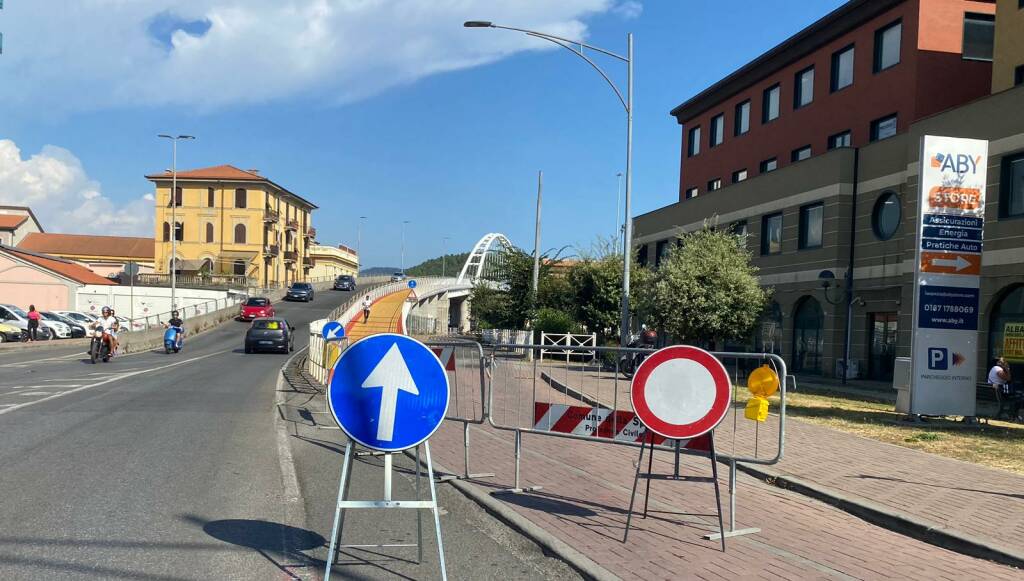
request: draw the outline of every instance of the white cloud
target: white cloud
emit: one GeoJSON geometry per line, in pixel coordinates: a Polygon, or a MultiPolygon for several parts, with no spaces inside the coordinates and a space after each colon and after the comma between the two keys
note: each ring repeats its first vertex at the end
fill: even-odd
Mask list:
{"type": "Polygon", "coordinates": [[[153,197],[149,193],[125,204],[117,204],[102,194],[100,184],[88,176],[79,159],[66,149],[50,145],[44,146],[40,152],[24,159],[21,151],[12,140],[0,140],[0,205],[30,206],[46,231],[52,232],[152,236],[154,216],[153,197]]]}
{"type": "Polygon", "coordinates": [[[639,14],[639,2],[608,0],[350,0],[82,0],[75,1],[37,0],[7,3],[1,21],[5,31],[5,53],[0,60],[0,77],[19,81],[0,84],[0,102],[36,112],[87,110],[128,105],[186,105],[204,109],[239,103],[260,103],[298,95],[333,102],[349,102],[432,74],[485,64],[521,51],[557,49],[553,45],[509,31],[463,29],[462,21],[480,18],[578,39],[586,36],[585,18],[612,11],[627,18],[639,14]],[[173,23],[202,22],[209,25],[205,31],[173,23]]]}
{"type": "Polygon", "coordinates": [[[642,12],[642,5],[639,1],[633,0],[624,0],[612,8],[612,12],[625,19],[633,19],[639,17],[642,12]]]}

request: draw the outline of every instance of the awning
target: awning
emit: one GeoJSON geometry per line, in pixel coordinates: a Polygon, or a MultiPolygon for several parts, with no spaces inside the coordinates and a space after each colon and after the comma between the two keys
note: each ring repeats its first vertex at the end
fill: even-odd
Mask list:
{"type": "Polygon", "coordinates": [[[177,261],[177,269],[184,272],[197,272],[203,269],[203,267],[207,265],[207,259],[182,259],[177,261]]]}

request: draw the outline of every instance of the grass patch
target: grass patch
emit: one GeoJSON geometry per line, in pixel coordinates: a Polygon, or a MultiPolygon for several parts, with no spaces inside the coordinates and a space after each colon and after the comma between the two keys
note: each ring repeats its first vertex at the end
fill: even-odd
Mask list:
{"type": "MultiPolygon", "coordinates": [[[[937,419],[918,424],[903,422],[903,416],[896,413],[891,402],[871,397],[824,391],[811,393],[803,391],[787,394],[787,414],[792,417],[864,437],[978,464],[1024,474],[1024,424],[992,420],[986,425],[967,425],[954,420],[937,419]]],[[[778,398],[774,397],[772,401],[773,410],[777,408],[778,398]]]]}

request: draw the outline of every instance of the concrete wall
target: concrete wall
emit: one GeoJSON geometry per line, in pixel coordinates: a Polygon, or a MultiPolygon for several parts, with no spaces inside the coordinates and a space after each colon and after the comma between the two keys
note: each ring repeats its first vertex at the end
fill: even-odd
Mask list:
{"type": "MultiPolygon", "coordinates": [[[[103,306],[111,306],[121,316],[136,319],[152,315],[161,315],[171,311],[170,287],[111,286],[85,285],[78,290],[75,305],[76,310],[89,313],[98,313],[103,306]]],[[[190,306],[217,300],[223,302],[232,295],[226,291],[178,288],[176,292],[178,307],[190,306]]]]}
{"type": "Polygon", "coordinates": [[[0,255],[0,303],[13,304],[27,310],[29,305],[34,304],[38,310],[66,310],[75,304],[74,299],[78,284],[55,275],[41,268],[15,260],[5,255],[0,255]]]}

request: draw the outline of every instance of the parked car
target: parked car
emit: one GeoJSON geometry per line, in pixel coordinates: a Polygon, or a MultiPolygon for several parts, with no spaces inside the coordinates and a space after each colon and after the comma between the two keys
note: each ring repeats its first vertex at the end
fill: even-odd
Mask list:
{"type": "Polygon", "coordinates": [[[334,290],[347,291],[354,291],[356,288],[356,279],[351,275],[341,275],[336,278],[333,287],[334,290]]]}
{"type": "Polygon", "coordinates": [[[391,282],[398,282],[404,280],[405,280],[406,276],[403,272],[396,272],[392,274],[391,278],[391,282]]]}
{"type": "Polygon", "coordinates": [[[295,328],[289,325],[285,319],[279,318],[256,318],[246,333],[244,344],[244,351],[248,354],[266,350],[272,350],[287,353],[294,350],[294,334],[295,328]]]}
{"type": "Polygon", "coordinates": [[[56,314],[69,319],[83,326],[88,327],[97,320],[96,316],[86,313],[78,311],[71,311],[59,310],[57,311],[52,311],[56,314]]]}
{"type": "MultiPolygon", "coordinates": [[[[28,327],[28,316],[26,312],[16,306],[8,304],[0,304],[0,321],[27,331],[28,327]]],[[[45,321],[41,321],[37,333],[37,340],[49,340],[54,338],[54,330],[45,321]]],[[[68,333],[70,336],[70,329],[68,333]]]]}
{"type": "Polygon", "coordinates": [[[289,301],[299,301],[310,302],[314,300],[314,291],[313,287],[310,283],[302,282],[293,282],[287,291],[284,298],[289,301]]]}
{"type": "Polygon", "coordinates": [[[133,327],[130,319],[121,316],[115,315],[115,317],[119,323],[119,328],[118,332],[121,333],[129,332],[133,330],[133,327]]]}
{"type": "Polygon", "coordinates": [[[5,323],[0,323],[0,343],[9,342],[19,342],[25,340],[27,337],[27,332],[16,326],[5,323]]]}
{"type": "Polygon", "coordinates": [[[67,317],[62,316],[54,312],[44,311],[39,314],[48,323],[61,323],[69,327],[70,333],[70,338],[84,338],[86,335],[86,327],[67,317]]]}
{"type": "Polygon", "coordinates": [[[260,317],[274,317],[276,312],[270,300],[264,297],[250,297],[242,305],[239,313],[238,320],[247,321],[251,321],[260,317]]]}

